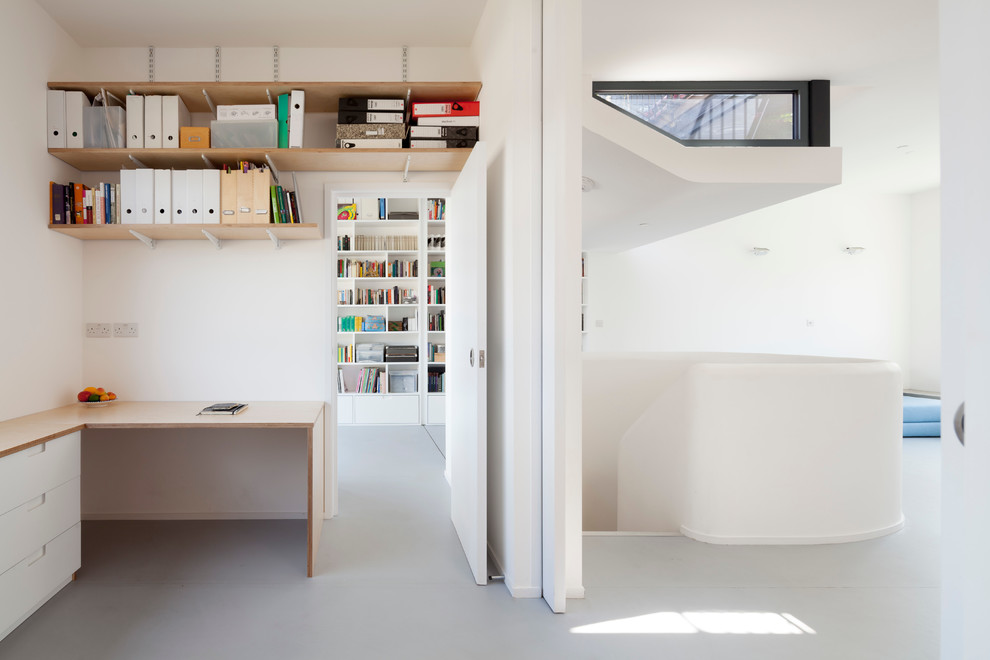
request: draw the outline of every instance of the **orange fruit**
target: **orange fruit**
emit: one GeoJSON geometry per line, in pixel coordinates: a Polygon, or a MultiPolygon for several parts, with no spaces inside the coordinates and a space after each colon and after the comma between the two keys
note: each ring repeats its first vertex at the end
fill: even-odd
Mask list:
{"type": "Polygon", "coordinates": [[[104,388],[100,387],[101,388],[96,388],[95,391],[96,394],[102,395],[106,394],[106,390],[104,388]]]}
{"type": "Polygon", "coordinates": [[[83,390],[91,394],[96,393],[96,389],[98,388],[92,387],[87,387],[83,390]]]}
{"type": "Polygon", "coordinates": [[[112,392],[108,392],[108,396],[110,401],[118,399],[116,394],[112,392]]]}
{"type": "Polygon", "coordinates": [[[101,395],[100,396],[100,401],[108,401],[111,399],[110,398],[107,394],[103,394],[101,395]]]}

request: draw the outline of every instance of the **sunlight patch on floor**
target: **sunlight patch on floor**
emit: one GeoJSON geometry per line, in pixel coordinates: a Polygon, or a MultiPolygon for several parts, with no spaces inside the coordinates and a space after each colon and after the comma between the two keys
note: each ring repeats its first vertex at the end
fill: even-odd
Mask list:
{"type": "Polygon", "coordinates": [[[572,628],[570,632],[581,634],[691,634],[695,633],[785,635],[815,634],[814,630],[792,615],[785,613],[759,612],[659,612],[638,616],[604,621],[572,628]]]}

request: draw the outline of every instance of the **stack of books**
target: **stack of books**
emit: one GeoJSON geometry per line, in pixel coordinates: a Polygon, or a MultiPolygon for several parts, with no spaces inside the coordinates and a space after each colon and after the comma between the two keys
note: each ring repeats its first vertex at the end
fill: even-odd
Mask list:
{"type": "Polygon", "coordinates": [[[472,148],[479,140],[480,110],[480,102],[451,101],[449,102],[418,102],[412,104],[412,116],[415,123],[410,128],[409,148],[472,148]]]}
{"type": "Polygon", "coordinates": [[[53,181],[50,184],[50,206],[49,225],[68,224],[120,224],[120,184],[100,183],[93,187],[78,183],[59,184],[53,181]]]}
{"type": "Polygon", "coordinates": [[[395,149],[402,148],[406,133],[405,101],[401,99],[378,99],[345,97],[339,99],[336,135],[336,147],[345,149],[360,148],[368,148],[395,149]]]}

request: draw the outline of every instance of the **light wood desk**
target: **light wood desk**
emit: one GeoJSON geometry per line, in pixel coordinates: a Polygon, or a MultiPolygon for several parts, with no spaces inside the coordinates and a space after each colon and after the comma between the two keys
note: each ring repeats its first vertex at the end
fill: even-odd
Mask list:
{"type": "Polygon", "coordinates": [[[306,432],[308,452],[307,517],[307,576],[315,575],[315,563],[324,517],[324,402],[250,402],[246,410],[238,415],[196,415],[201,409],[215,402],[138,402],[116,401],[105,408],[95,408],[74,404],[6,421],[0,423],[0,458],[77,431],[88,429],[233,429],[296,428],[306,432]]]}

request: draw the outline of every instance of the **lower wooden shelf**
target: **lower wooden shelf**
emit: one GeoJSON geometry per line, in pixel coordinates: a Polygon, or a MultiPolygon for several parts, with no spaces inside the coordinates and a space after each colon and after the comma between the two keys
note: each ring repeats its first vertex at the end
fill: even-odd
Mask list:
{"type": "Polygon", "coordinates": [[[203,230],[222,240],[271,240],[267,231],[271,231],[279,240],[318,240],[322,238],[320,227],[317,223],[302,223],[300,224],[123,224],[101,225],[49,225],[49,229],[82,240],[138,240],[129,230],[133,230],[153,240],[206,240],[203,230]]]}

